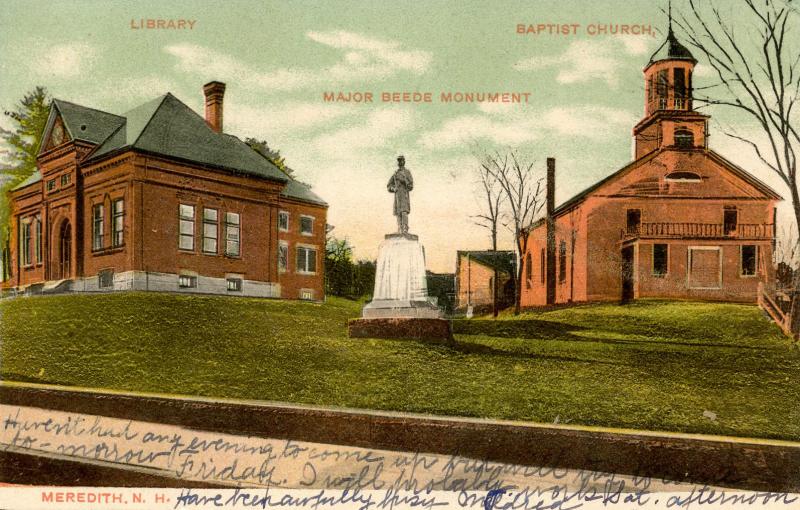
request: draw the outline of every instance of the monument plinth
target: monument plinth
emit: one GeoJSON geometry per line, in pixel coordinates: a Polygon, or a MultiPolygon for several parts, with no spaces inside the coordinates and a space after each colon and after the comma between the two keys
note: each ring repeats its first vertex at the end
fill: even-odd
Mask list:
{"type": "Polygon", "coordinates": [[[413,186],[411,174],[404,166],[404,159],[401,155],[398,159],[399,167],[386,186],[390,192],[395,193],[394,213],[398,222],[398,232],[386,235],[380,246],[376,267],[376,275],[373,298],[362,310],[362,318],[349,321],[348,332],[350,337],[371,338],[407,338],[451,342],[452,336],[450,321],[441,318],[441,310],[428,298],[425,265],[425,251],[417,236],[408,233],[409,193],[413,186]]]}

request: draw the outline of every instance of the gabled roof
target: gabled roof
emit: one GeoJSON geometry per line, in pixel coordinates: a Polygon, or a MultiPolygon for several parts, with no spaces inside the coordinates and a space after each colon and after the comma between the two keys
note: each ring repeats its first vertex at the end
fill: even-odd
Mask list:
{"type": "Polygon", "coordinates": [[[93,161],[122,150],[133,149],[221,168],[234,172],[284,182],[290,179],[273,164],[258,154],[235,136],[217,132],[210,128],[204,119],[171,94],[167,94],[125,113],[125,122],[90,155],[86,161],[93,161]]]}
{"type": "Polygon", "coordinates": [[[86,141],[96,145],[102,142],[123,124],[125,119],[119,116],[59,99],[53,99],[50,113],[42,140],[44,142],[49,139],[49,135],[56,118],[60,116],[71,139],[86,141]]]}
{"type": "Polygon", "coordinates": [[[484,251],[459,250],[457,253],[459,260],[462,255],[469,256],[470,259],[478,262],[488,267],[513,274],[515,266],[515,255],[514,251],[501,250],[495,251],[490,250],[484,251]]]}
{"type": "MultiPolygon", "coordinates": [[[[598,189],[607,183],[612,181],[626,172],[647,162],[659,155],[663,151],[654,151],[637,160],[633,161],[575,195],[554,209],[554,216],[558,216],[567,211],[580,202],[590,194],[598,189]]],[[[735,175],[751,185],[768,197],[777,200],[783,200],[783,197],[768,185],[740,167],[736,165],[712,150],[708,150],[704,153],[713,160],[723,166],[735,175]]],[[[531,229],[544,222],[542,217],[531,225],[531,229]]]]}
{"type": "Polygon", "coordinates": [[[35,183],[41,181],[42,177],[41,173],[37,168],[30,176],[15,186],[11,189],[12,191],[23,188],[30,185],[35,183]]]}

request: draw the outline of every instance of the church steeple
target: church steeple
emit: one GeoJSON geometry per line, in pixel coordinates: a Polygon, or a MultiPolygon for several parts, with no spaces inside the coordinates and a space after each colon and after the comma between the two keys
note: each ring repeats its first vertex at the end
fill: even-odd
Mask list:
{"type": "Polygon", "coordinates": [[[655,150],[674,146],[683,149],[705,148],[705,128],[707,116],[693,111],[693,99],[692,76],[697,62],[689,50],[678,41],[673,32],[672,25],[671,1],[668,12],[668,27],[666,39],[652,55],[644,70],[645,86],[645,100],[644,117],[634,129],[636,140],[636,158],[655,150]]]}

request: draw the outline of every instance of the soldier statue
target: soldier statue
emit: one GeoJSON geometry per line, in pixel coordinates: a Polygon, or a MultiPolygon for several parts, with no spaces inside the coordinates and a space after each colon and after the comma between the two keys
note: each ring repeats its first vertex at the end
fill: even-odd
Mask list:
{"type": "Polygon", "coordinates": [[[397,159],[398,165],[397,169],[390,179],[387,186],[389,192],[394,193],[394,214],[397,218],[398,228],[398,233],[407,234],[409,230],[408,221],[408,215],[410,211],[410,198],[409,193],[413,188],[413,179],[411,173],[405,166],[405,158],[401,154],[397,159]]]}

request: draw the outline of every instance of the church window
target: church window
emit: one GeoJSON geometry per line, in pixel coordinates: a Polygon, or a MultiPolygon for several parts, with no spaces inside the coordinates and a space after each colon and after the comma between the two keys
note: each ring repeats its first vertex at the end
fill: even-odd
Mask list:
{"type": "Polygon", "coordinates": [[[680,148],[692,148],[694,145],[694,137],[693,133],[689,130],[684,129],[680,129],[675,131],[675,145],[680,148]]]}
{"type": "Polygon", "coordinates": [[[682,68],[674,68],[674,105],[675,109],[686,109],[686,81],[685,70],[682,68]]]}
{"type": "Polygon", "coordinates": [[[566,275],[567,253],[567,247],[566,242],[562,240],[559,245],[559,282],[562,283],[566,281],[566,275]]]}
{"type": "Polygon", "coordinates": [[[740,272],[741,276],[756,276],[757,258],[757,245],[742,245],[740,252],[741,268],[740,272]]]}
{"type": "Polygon", "coordinates": [[[652,272],[654,276],[663,276],[667,274],[668,270],[668,244],[653,244],[653,263],[652,272]]]}
{"type": "Polygon", "coordinates": [[[194,250],[194,233],[195,207],[192,205],[180,204],[179,209],[179,248],[183,250],[194,250]]]}
{"type": "Polygon", "coordinates": [[[673,172],[666,175],[665,179],[669,181],[695,182],[700,182],[702,179],[700,175],[696,173],[687,171],[679,171],[677,172],[673,172]]]}

